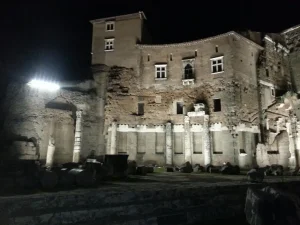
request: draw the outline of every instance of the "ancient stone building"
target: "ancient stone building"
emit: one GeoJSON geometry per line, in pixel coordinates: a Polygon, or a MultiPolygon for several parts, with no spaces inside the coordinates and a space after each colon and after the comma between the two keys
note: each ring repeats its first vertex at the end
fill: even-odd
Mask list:
{"type": "Polygon", "coordinates": [[[300,70],[300,26],[289,29],[281,33],[241,32],[232,31],[212,37],[189,42],[157,45],[151,44],[145,23],[146,17],[143,12],[100,19],[91,21],[93,28],[92,51],[92,69],[95,80],[70,84],[60,84],[61,88],[55,92],[48,93],[31,89],[25,83],[13,84],[8,92],[9,107],[7,109],[7,119],[4,125],[6,138],[12,146],[18,145],[18,152],[23,154],[29,146],[38,152],[36,157],[46,161],[48,139],[53,135],[57,143],[53,162],[58,163],[85,158],[93,151],[98,155],[109,154],[129,154],[129,159],[141,163],[154,163],[160,165],[178,165],[188,161],[192,163],[220,165],[227,161],[247,169],[256,164],[261,166],[275,164],[293,168],[298,166],[300,144],[299,133],[300,129],[297,94],[300,90],[299,74],[300,70]]]}

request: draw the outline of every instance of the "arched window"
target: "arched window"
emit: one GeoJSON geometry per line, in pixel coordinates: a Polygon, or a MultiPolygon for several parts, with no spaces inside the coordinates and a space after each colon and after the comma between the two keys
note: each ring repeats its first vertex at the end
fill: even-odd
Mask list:
{"type": "Polygon", "coordinates": [[[193,67],[189,64],[187,64],[184,69],[184,79],[193,79],[193,67]]]}

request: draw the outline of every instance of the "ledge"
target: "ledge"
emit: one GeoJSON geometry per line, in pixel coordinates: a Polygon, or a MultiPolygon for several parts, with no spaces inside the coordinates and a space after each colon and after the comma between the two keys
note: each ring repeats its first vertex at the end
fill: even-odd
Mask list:
{"type": "Polygon", "coordinates": [[[238,39],[241,39],[245,41],[249,44],[261,50],[265,49],[251,40],[241,35],[234,31],[232,31],[218,35],[206,38],[193,41],[177,43],[167,44],[158,44],[154,45],[140,44],[135,45],[139,48],[160,48],[171,47],[190,46],[195,45],[201,43],[210,41],[230,36],[234,36],[238,39]]]}
{"type": "Polygon", "coordinates": [[[223,71],[212,73],[210,74],[216,75],[214,74],[219,74],[224,73],[224,69],[223,71]]]}
{"type": "Polygon", "coordinates": [[[155,78],[155,80],[159,81],[163,80],[167,80],[167,78],[155,78]]]}
{"type": "Polygon", "coordinates": [[[182,82],[183,85],[185,86],[189,85],[193,85],[194,83],[194,79],[183,79],[182,82]]]}

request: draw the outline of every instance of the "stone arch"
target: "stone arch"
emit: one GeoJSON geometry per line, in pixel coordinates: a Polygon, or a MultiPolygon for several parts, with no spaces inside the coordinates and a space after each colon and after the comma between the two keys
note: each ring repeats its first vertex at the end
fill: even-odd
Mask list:
{"type": "Polygon", "coordinates": [[[55,151],[53,160],[54,164],[60,164],[72,161],[74,144],[75,138],[75,133],[76,113],[77,107],[73,104],[60,96],[44,104],[47,111],[47,117],[45,121],[46,125],[44,129],[44,134],[42,140],[40,151],[41,153],[42,159],[46,159],[47,152],[50,135],[54,137],[55,143],[55,151]]]}
{"type": "Polygon", "coordinates": [[[52,109],[61,110],[70,111],[72,112],[72,116],[75,120],[76,116],[77,107],[74,104],[61,97],[58,97],[50,101],[45,104],[45,108],[52,109]]]}

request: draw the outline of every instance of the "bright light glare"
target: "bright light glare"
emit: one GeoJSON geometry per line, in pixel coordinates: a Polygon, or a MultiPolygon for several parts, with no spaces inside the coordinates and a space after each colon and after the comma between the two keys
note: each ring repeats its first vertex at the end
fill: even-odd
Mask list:
{"type": "Polygon", "coordinates": [[[56,83],[50,82],[39,80],[34,79],[32,80],[27,84],[30,86],[33,88],[34,88],[50,91],[55,91],[59,89],[61,87],[56,83]]]}

